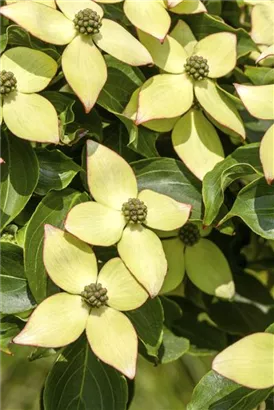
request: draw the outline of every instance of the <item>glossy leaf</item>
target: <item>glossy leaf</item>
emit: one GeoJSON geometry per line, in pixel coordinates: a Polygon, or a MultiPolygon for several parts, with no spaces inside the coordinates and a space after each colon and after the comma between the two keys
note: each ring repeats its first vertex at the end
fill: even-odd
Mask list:
{"type": "Polygon", "coordinates": [[[18,215],[23,209],[29,200],[34,190],[38,180],[38,163],[34,151],[28,142],[18,139],[10,134],[2,133],[2,140],[1,155],[5,158],[5,162],[1,164],[1,230],[18,215]],[[32,172],[28,173],[31,168],[32,172]]]}
{"type": "Polygon", "coordinates": [[[66,348],[58,357],[52,369],[47,378],[43,398],[45,410],[62,410],[67,407],[80,408],[98,407],[104,410],[111,408],[114,410],[125,410],[127,401],[127,384],[125,378],[119,374],[116,370],[98,360],[90,348],[85,338],[83,337],[72,345],[66,348]]]}

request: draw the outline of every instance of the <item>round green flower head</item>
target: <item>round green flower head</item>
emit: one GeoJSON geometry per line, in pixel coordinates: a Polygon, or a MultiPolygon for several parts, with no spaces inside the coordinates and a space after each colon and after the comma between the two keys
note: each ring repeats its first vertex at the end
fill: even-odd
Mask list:
{"type": "Polygon", "coordinates": [[[3,69],[0,73],[0,91],[1,95],[8,95],[8,94],[16,89],[17,81],[13,73],[12,72],[8,72],[4,70],[3,69]]]}
{"type": "Polygon", "coordinates": [[[184,67],[187,74],[195,80],[200,81],[207,77],[209,73],[209,67],[207,63],[207,60],[200,56],[195,55],[188,58],[184,67]]]}
{"type": "Polygon", "coordinates": [[[107,289],[102,287],[103,286],[99,283],[93,283],[85,287],[84,290],[81,294],[81,295],[84,299],[91,307],[96,308],[106,305],[108,298],[107,293],[107,289]]]}
{"type": "Polygon", "coordinates": [[[144,203],[144,202],[136,198],[131,198],[127,201],[129,202],[124,203],[122,207],[122,211],[127,221],[133,223],[141,223],[145,222],[147,215],[147,207],[144,203]]]}
{"type": "Polygon", "coordinates": [[[101,20],[101,18],[97,12],[92,10],[92,9],[87,8],[85,9],[80,11],[76,14],[74,19],[73,21],[76,29],[80,34],[87,35],[93,35],[99,33],[99,31],[102,25],[101,20]]]}
{"type": "Polygon", "coordinates": [[[200,232],[198,226],[194,225],[196,224],[188,223],[181,228],[179,232],[179,236],[183,243],[187,246],[192,246],[196,244],[200,239],[200,232]]]}

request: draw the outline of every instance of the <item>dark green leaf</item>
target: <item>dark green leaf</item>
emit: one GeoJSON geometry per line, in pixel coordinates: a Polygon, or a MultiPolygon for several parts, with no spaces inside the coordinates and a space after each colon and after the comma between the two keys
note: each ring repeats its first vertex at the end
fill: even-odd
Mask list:
{"type": "Polygon", "coordinates": [[[39,162],[39,178],[38,183],[35,189],[35,193],[39,195],[46,195],[49,191],[54,190],[61,190],[67,187],[70,183],[74,177],[81,169],[72,159],[68,157],[58,150],[54,150],[50,151],[45,149],[40,149],[35,151],[39,162]]]}
{"type": "Polygon", "coordinates": [[[243,274],[234,276],[234,280],[236,287],[236,293],[250,300],[254,301],[263,305],[274,305],[274,300],[267,288],[257,279],[253,275],[243,273],[243,274]]]}
{"type": "Polygon", "coordinates": [[[44,410],[125,410],[128,397],[126,379],[114,369],[97,359],[91,350],[85,338],[82,337],[74,343],[66,348],[57,359],[46,381],[43,397],[44,406],[44,410]]]}
{"type": "Polygon", "coordinates": [[[240,191],[230,211],[220,223],[220,224],[234,216],[238,216],[256,233],[266,239],[274,240],[274,185],[269,186],[266,182],[264,178],[259,178],[248,185],[240,191]]]}
{"type": "Polygon", "coordinates": [[[169,196],[178,201],[192,205],[191,220],[200,220],[201,218],[202,203],[201,192],[201,183],[186,167],[182,162],[167,158],[152,158],[131,163],[137,177],[139,190],[150,189],[169,196]]]}
{"type": "Polygon", "coordinates": [[[163,325],[164,317],[163,310],[159,297],[154,299],[150,299],[143,305],[139,308],[128,312],[125,312],[133,324],[135,328],[139,338],[142,342],[146,349],[148,354],[152,356],[157,356],[158,350],[162,341],[163,331],[163,325]]]}
{"type": "Polygon", "coordinates": [[[231,32],[236,34],[238,42],[237,46],[237,50],[238,58],[244,56],[253,51],[258,51],[257,46],[251,38],[249,34],[242,28],[235,29],[219,19],[206,13],[199,13],[201,14],[192,15],[186,18],[186,21],[190,26],[196,38],[199,40],[211,34],[222,32],[231,32]]]}
{"type": "Polygon", "coordinates": [[[51,224],[59,228],[63,228],[64,221],[69,210],[74,206],[79,203],[87,201],[89,199],[87,193],[82,193],[68,188],[60,192],[51,192],[45,196],[36,209],[28,224],[25,239],[25,271],[31,291],[37,302],[41,302],[48,294],[47,284],[48,280],[44,267],[42,254],[43,254],[44,224],[51,224]]]}
{"type": "Polygon", "coordinates": [[[161,301],[164,311],[164,322],[167,327],[171,327],[175,321],[181,318],[183,313],[182,310],[178,304],[174,301],[165,296],[161,296],[161,301]]]}
{"type": "Polygon", "coordinates": [[[23,252],[22,248],[14,244],[6,242],[1,242],[1,289],[0,312],[6,314],[13,314],[31,309],[35,305],[28,289],[26,279],[24,273],[24,269],[23,252]]]}
{"type": "Polygon", "coordinates": [[[7,354],[11,355],[12,353],[9,348],[9,346],[13,338],[19,333],[20,329],[19,325],[18,327],[17,319],[8,316],[3,319],[1,319],[0,340],[0,351],[1,351],[7,354]]]}
{"type": "Polygon", "coordinates": [[[262,85],[273,84],[274,82],[274,72],[273,68],[263,67],[257,67],[247,66],[245,69],[245,75],[251,80],[254,85],[262,85]]]}
{"type": "Polygon", "coordinates": [[[11,222],[22,210],[30,198],[34,190],[38,180],[38,162],[35,154],[29,142],[20,139],[10,134],[2,133],[1,146],[1,154],[5,161],[6,162],[1,164],[1,230],[11,222]]]}
{"type": "Polygon", "coordinates": [[[128,64],[122,62],[122,61],[118,60],[110,55],[105,55],[105,59],[108,67],[116,68],[124,74],[135,83],[137,87],[141,86],[144,81],[146,80],[145,77],[140,69],[140,68],[128,65],[128,64]]]}
{"type": "Polygon", "coordinates": [[[205,206],[204,224],[207,226],[211,225],[217,216],[224,199],[224,191],[232,182],[247,175],[262,175],[263,172],[259,156],[259,144],[250,144],[245,146],[244,146],[237,149],[229,156],[215,166],[213,170],[207,173],[203,181],[203,198],[205,206]]]}
{"type": "Polygon", "coordinates": [[[28,359],[30,362],[43,358],[56,355],[57,353],[58,352],[54,349],[52,348],[47,348],[37,347],[32,351],[28,357],[28,359]]]}
{"type": "Polygon", "coordinates": [[[195,388],[193,394],[191,401],[187,406],[187,410],[252,410],[264,400],[268,396],[272,389],[254,390],[239,386],[238,384],[221,376],[213,371],[209,371],[200,381],[195,388]]]}
{"type": "Polygon", "coordinates": [[[265,329],[274,319],[272,313],[266,314],[254,305],[238,302],[234,302],[218,301],[218,303],[212,304],[208,310],[209,317],[219,326],[217,327],[227,332],[233,334],[247,335],[252,333],[264,331],[265,329]]]}
{"type": "Polygon", "coordinates": [[[166,328],[164,328],[163,339],[162,343],[159,350],[159,361],[163,364],[167,363],[172,362],[178,359],[183,355],[188,352],[189,348],[189,340],[183,337],[176,336],[173,332],[166,328]]]}

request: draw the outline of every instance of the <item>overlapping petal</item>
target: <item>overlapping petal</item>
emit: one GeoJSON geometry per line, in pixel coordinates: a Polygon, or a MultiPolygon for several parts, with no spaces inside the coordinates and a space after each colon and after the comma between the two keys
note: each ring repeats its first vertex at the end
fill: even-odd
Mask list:
{"type": "Polygon", "coordinates": [[[14,47],[6,51],[1,58],[1,69],[12,72],[17,80],[17,90],[24,93],[31,93],[43,90],[49,83],[56,73],[58,67],[55,60],[43,52],[25,47],[14,47]]]}
{"type": "Polygon", "coordinates": [[[100,52],[94,44],[91,38],[78,35],[66,48],[62,56],[62,68],[67,81],[75,93],[84,105],[86,113],[90,111],[96,102],[97,98],[107,79],[107,68],[103,57],[100,52]]]}
{"type": "Polygon", "coordinates": [[[95,199],[98,202],[114,209],[121,210],[123,203],[128,201],[129,198],[137,198],[137,181],[132,169],[128,163],[120,156],[112,150],[94,141],[90,140],[87,143],[87,175],[89,188],[92,195],[95,199]]]}
{"type": "Polygon", "coordinates": [[[270,57],[273,57],[274,55],[274,45],[270,45],[272,46],[267,47],[259,56],[256,61],[256,65],[257,64],[262,61],[270,57]]]}
{"type": "Polygon", "coordinates": [[[21,138],[31,141],[35,141],[47,143],[58,143],[59,141],[58,117],[55,109],[49,101],[43,97],[37,94],[25,94],[15,91],[6,96],[5,97],[3,105],[3,114],[4,120],[7,126],[13,134],[21,138]]]}
{"type": "Polygon", "coordinates": [[[185,247],[183,243],[178,237],[173,238],[161,240],[167,261],[168,267],[166,276],[162,287],[160,292],[161,294],[169,292],[177,288],[182,281],[184,277],[185,273],[185,262],[184,249],[185,247]]]}
{"type": "Polygon", "coordinates": [[[230,299],[234,296],[235,290],[233,279],[229,265],[225,257],[219,248],[214,243],[207,239],[201,238],[198,243],[190,247],[186,247],[185,254],[185,264],[187,273],[190,280],[200,289],[205,293],[228,299],[230,299]]]}
{"type": "Polygon", "coordinates": [[[272,125],[267,131],[263,137],[260,146],[260,157],[262,164],[266,180],[270,185],[273,181],[274,179],[274,125],[272,125]]]}
{"type": "Polygon", "coordinates": [[[259,4],[254,7],[251,14],[251,21],[252,25],[251,36],[255,43],[259,44],[270,45],[274,44],[274,33],[273,29],[274,21],[274,5],[272,1],[265,1],[261,3],[263,4],[259,4]]]}
{"type": "Polygon", "coordinates": [[[241,385],[254,389],[264,389],[274,386],[274,357],[273,353],[274,349],[274,335],[270,333],[255,333],[245,337],[228,347],[216,356],[213,362],[212,368],[221,375],[241,385]]]}
{"type": "Polygon", "coordinates": [[[141,306],[145,302],[148,297],[148,293],[144,289],[135,279],[126,267],[120,258],[113,258],[106,263],[101,270],[98,277],[98,283],[100,283],[107,289],[108,293],[107,292],[108,299],[107,304],[113,308],[122,311],[126,311],[135,309],[141,306]]]}
{"type": "Polygon", "coordinates": [[[93,245],[104,246],[111,246],[118,242],[121,237],[123,229],[125,225],[125,219],[121,212],[110,208],[99,203],[98,202],[87,202],[74,206],[69,213],[65,222],[65,226],[66,230],[81,240],[93,245]]]}
{"type": "Polygon", "coordinates": [[[47,272],[55,284],[67,292],[74,294],[80,294],[84,289],[84,287],[92,283],[96,283],[97,277],[97,264],[95,255],[90,246],[76,238],[72,235],[50,225],[45,225],[45,233],[43,259],[47,272]]]}
{"type": "Polygon", "coordinates": [[[14,3],[0,8],[0,13],[25,29],[38,38],[49,43],[60,45],[65,45],[72,41],[76,34],[73,22],[67,19],[61,12],[56,10],[41,3],[31,2],[24,2],[20,2],[14,3]]]}
{"type": "Polygon", "coordinates": [[[179,20],[173,30],[171,31],[170,36],[177,40],[183,47],[189,56],[193,54],[194,49],[197,43],[197,41],[190,28],[184,21],[180,20],[179,20]]]}
{"type": "Polygon", "coordinates": [[[185,204],[177,201],[168,196],[164,195],[148,189],[139,192],[138,198],[146,204],[148,213],[145,224],[151,228],[156,229],[162,230],[169,231],[176,229],[184,225],[187,221],[190,215],[191,205],[185,204]]]}
{"type": "Polygon", "coordinates": [[[121,239],[117,246],[120,257],[134,276],[147,290],[151,297],[157,296],[162,286],[167,269],[167,263],[161,242],[157,235],[148,229],[140,225],[133,224],[126,227],[124,231],[121,239]]]}
{"type": "Polygon", "coordinates": [[[58,293],[46,299],[35,309],[24,328],[12,341],[15,343],[26,345],[45,347],[61,347],[71,343],[79,337],[85,329],[89,313],[89,309],[86,304],[84,304],[81,297],[77,295],[70,295],[66,293],[58,293]]]}
{"type": "Polygon", "coordinates": [[[205,12],[207,11],[203,3],[199,0],[182,0],[181,2],[174,7],[169,9],[171,10],[170,11],[177,14],[193,14],[205,12]]]}
{"type": "Polygon", "coordinates": [[[257,118],[264,119],[274,119],[274,85],[250,86],[243,85],[239,84],[234,84],[237,91],[244,105],[251,115],[257,118]]]}
{"type": "Polygon", "coordinates": [[[137,337],[135,330],[129,319],[122,313],[109,307],[100,307],[102,308],[92,310],[87,322],[86,333],[91,348],[96,355],[100,359],[104,362],[112,366],[127,376],[128,378],[133,379],[136,371],[137,349],[138,344],[137,337]]]}
{"type": "Polygon", "coordinates": [[[111,20],[103,18],[102,25],[99,33],[93,36],[94,43],[103,50],[114,57],[130,65],[135,66],[150,64],[153,62],[151,56],[145,47],[141,43],[119,24],[111,20]]]}
{"type": "Polygon", "coordinates": [[[243,138],[245,138],[245,130],[241,118],[238,113],[233,103],[226,97],[224,93],[217,89],[216,85],[209,79],[205,79],[195,83],[194,90],[198,101],[207,113],[215,120],[223,126],[234,132],[239,135],[243,138]]]}
{"type": "Polygon", "coordinates": [[[193,84],[185,74],[174,75],[170,74],[161,74],[153,77],[146,81],[142,87],[139,96],[139,100],[136,124],[141,124],[154,119],[174,118],[186,112],[191,106],[193,102],[193,84]]]}
{"type": "Polygon", "coordinates": [[[138,35],[140,40],[144,45],[150,53],[155,64],[166,72],[178,74],[184,72],[184,65],[187,58],[187,54],[183,47],[173,38],[167,35],[162,44],[159,40],[154,37],[139,30],[138,35]]]}
{"type": "Polygon", "coordinates": [[[124,11],[126,15],[133,25],[145,32],[155,37],[161,41],[163,41],[169,30],[171,22],[170,16],[165,9],[165,5],[163,0],[158,0],[142,1],[141,3],[135,0],[125,0],[124,7],[124,11]]]}
{"type": "Polygon", "coordinates": [[[198,42],[195,47],[193,53],[204,58],[208,60],[209,70],[209,77],[216,78],[221,77],[227,74],[234,69],[237,59],[236,47],[237,43],[237,38],[235,34],[226,32],[221,33],[217,33],[209,35],[198,42]]]}
{"type": "MultiPolygon", "coordinates": [[[[24,1],[28,2],[30,1],[34,1],[38,3],[41,3],[49,7],[56,8],[56,5],[54,0],[19,0],[20,1],[24,1]]],[[[5,3],[8,4],[14,3],[18,1],[18,0],[5,0],[5,3]]]]}
{"type": "Polygon", "coordinates": [[[56,0],[57,5],[64,14],[68,19],[73,20],[76,14],[81,10],[83,10],[87,8],[91,9],[97,13],[101,18],[103,15],[103,11],[101,7],[93,1],[91,0],[56,0]]]}
{"type": "Polygon", "coordinates": [[[172,140],[173,146],[178,155],[196,177],[202,180],[206,173],[212,170],[217,163],[223,160],[224,154],[221,142],[215,129],[209,121],[208,121],[200,110],[192,109],[181,118],[176,124],[172,133],[172,140]]]}

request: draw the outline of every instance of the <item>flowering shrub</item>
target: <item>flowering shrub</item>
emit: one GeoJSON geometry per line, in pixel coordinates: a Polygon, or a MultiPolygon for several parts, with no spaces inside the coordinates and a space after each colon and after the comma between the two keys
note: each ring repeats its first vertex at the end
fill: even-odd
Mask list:
{"type": "MultiPolygon", "coordinates": [[[[0,346],[4,355],[16,355],[29,345],[30,361],[43,358],[51,366],[41,393],[40,408],[46,410],[119,410],[143,408],[152,410],[267,409],[273,405],[274,367],[274,285],[274,75],[273,0],[204,0],[6,0],[0,9],[2,19],[0,72],[1,90],[1,304],[2,324],[0,346]],[[179,362],[179,379],[165,379],[174,391],[183,390],[178,402],[165,394],[154,375],[174,369],[179,362]],[[149,380],[157,386],[152,395],[141,363],[146,363],[149,380]]],[[[23,410],[23,404],[16,404],[13,410],[23,410]]]]}

